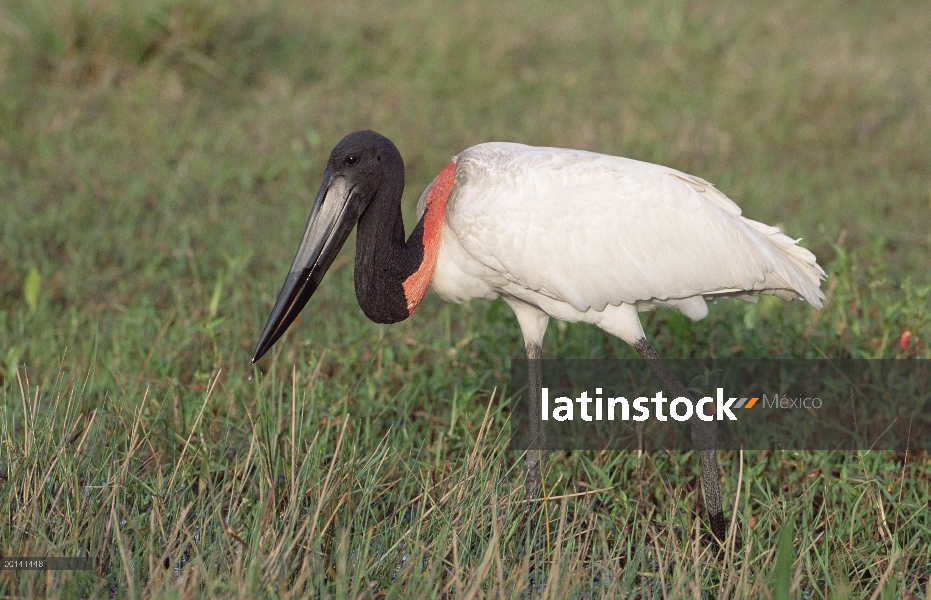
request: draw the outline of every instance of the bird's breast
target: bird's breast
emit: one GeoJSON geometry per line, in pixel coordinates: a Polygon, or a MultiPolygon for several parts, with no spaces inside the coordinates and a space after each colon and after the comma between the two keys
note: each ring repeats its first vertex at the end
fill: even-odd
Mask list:
{"type": "Polygon", "coordinates": [[[483,264],[465,250],[456,233],[447,223],[444,224],[442,238],[440,243],[436,266],[432,281],[432,289],[443,299],[451,302],[460,303],[479,298],[489,300],[497,298],[501,289],[509,283],[500,273],[483,264]]]}

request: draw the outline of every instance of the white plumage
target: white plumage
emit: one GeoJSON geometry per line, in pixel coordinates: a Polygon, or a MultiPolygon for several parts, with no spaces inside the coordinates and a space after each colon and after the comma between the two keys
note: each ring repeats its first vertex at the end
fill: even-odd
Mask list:
{"type": "MultiPolygon", "coordinates": [[[[753,294],[770,294],[785,299],[803,298],[819,309],[824,297],[818,286],[825,275],[812,254],[776,228],[742,217],[740,208],[708,182],[670,168],[629,159],[575,150],[533,147],[510,143],[486,143],[469,148],[456,157],[455,185],[447,201],[445,220],[432,287],[441,297],[454,302],[502,296],[517,312],[535,316],[545,329],[545,314],[534,315],[533,307],[558,320],[590,322],[632,344],[644,337],[636,312],[667,305],[698,321],[707,314],[706,300],[725,296],[754,301],[753,294]]],[[[418,204],[418,217],[423,213],[430,184],[418,204]]]]}

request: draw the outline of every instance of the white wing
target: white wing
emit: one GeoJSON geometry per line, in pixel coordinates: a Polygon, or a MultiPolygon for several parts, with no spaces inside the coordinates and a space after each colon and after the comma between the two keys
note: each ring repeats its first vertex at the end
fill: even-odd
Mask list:
{"type": "Polygon", "coordinates": [[[739,207],[703,179],[650,163],[580,151],[530,147],[517,144],[491,143],[472,147],[457,157],[456,182],[447,205],[446,224],[470,256],[509,281],[569,304],[578,311],[603,310],[606,305],[658,303],[677,306],[690,316],[688,299],[697,297],[701,307],[691,306],[697,319],[707,311],[700,297],[745,296],[750,293],[769,293],[788,299],[802,297],[816,307],[821,307],[820,281],[826,277],[813,255],[773,227],[741,217],[739,207]]]}

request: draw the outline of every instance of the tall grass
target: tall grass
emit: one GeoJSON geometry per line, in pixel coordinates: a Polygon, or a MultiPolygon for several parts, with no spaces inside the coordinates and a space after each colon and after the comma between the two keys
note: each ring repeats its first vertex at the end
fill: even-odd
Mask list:
{"type": "MultiPolygon", "coordinates": [[[[8,0],[0,5],[0,546],[3,555],[90,555],[94,571],[0,572],[0,594],[23,597],[478,597],[532,592],[549,597],[699,597],[703,590],[721,597],[928,597],[931,592],[931,463],[924,453],[723,452],[722,471],[733,543],[721,561],[703,545],[697,462],[691,453],[555,453],[548,482],[546,545],[533,565],[523,547],[521,457],[507,450],[507,365],[523,348],[516,322],[501,302],[452,306],[431,295],[413,319],[387,328],[369,323],[355,305],[348,246],[297,324],[255,369],[248,360],[300,235],[330,147],[348,131],[370,127],[393,138],[407,161],[407,223],[421,190],[458,150],[491,139],[583,148],[668,164],[715,182],[753,218],[779,224],[815,251],[829,272],[824,310],[764,299],[758,304],[721,303],[699,324],[665,311],[645,316],[645,329],[663,356],[928,358],[931,170],[929,7],[916,1],[883,6],[801,2],[492,3],[382,5],[368,2],[107,0],[8,0]]],[[[632,357],[626,345],[584,325],[553,324],[545,343],[549,357],[632,357]]]]}
{"type": "Polygon", "coordinates": [[[729,457],[741,509],[734,516],[733,531],[743,539],[742,549],[731,541],[720,561],[701,540],[701,522],[689,507],[689,456],[559,456],[557,471],[573,483],[555,482],[548,504],[544,579],[534,579],[522,525],[523,491],[502,437],[502,416],[491,398],[483,420],[465,435],[469,450],[450,453],[445,445],[421,444],[391,429],[379,440],[366,436],[353,413],[310,427],[309,417],[320,409],[312,385],[257,389],[258,405],[246,429],[210,413],[211,400],[224,393],[221,373],[200,394],[189,429],[166,436],[159,424],[174,408],[145,394],[133,410],[124,403],[80,411],[86,379],[60,380],[46,393],[19,378],[16,397],[6,396],[0,442],[8,450],[2,500],[4,552],[8,556],[93,556],[95,570],[54,573],[4,572],[0,584],[10,596],[303,597],[312,593],[342,597],[401,595],[417,597],[512,594],[532,590],[548,597],[653,595],[692,596],[710,588],[725,597],[840,595],[875,590],[894,598],[904,590],[927,594],[928,459],[832,453],[755,453],[729,457]],[[616,487],[618,475],[628,469],[637,485],[616,487]],[[648,498],[634,500],[638,486],[648,498]]]}

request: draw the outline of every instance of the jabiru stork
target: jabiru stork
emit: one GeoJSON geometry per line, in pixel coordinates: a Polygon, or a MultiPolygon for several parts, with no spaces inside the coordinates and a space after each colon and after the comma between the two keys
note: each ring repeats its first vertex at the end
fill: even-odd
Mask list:
{"type": "MultiPolygon", "coordinates": [[[[279,339],[314,293],[354,226],[358,225],[354,280],[358,304],[373,322],[396,323],[414,314],[430,286],[444,299],[459,303],[475,298],[503,298],[518,318],[530,364],[531,390],[539,379],[544,333],[549,319],[590,323],[634,346],[673,397],[690,395],[647,340],[637,314],[659,306],[673,307],[696,321],[708,314],[707,300],[731,297],[753,301],[756,294],[770,294],[787,300],[801,298],[821,308],[820,282],[826,277],[813,254],[774,227],[745,218],[737,205],[706,181],[670,168],[630,159],[577,150],[535,147],[512,143],[483,143],[457,154],[425,190],[418,203],[418,223],[406,240],[400,204],[404,187],[404,165],[400,152],[388,138],[372,131],[358,131],[345,136],[332,151],[301,242],[252,358],[254,364],[279,339]]],[[[714,422],[692,421],[692,439],[699,451],[705,499],[713,535],[723,541],[725,534],[716,455],[714,422]]],[[[544,431],[536,419],[530,419],[533,444],[525,459],[527,495],[537,498],[547,460],[544,431]]],[[[539,403],[539,390],[530,397],[531,411],[539,403]]]]}

